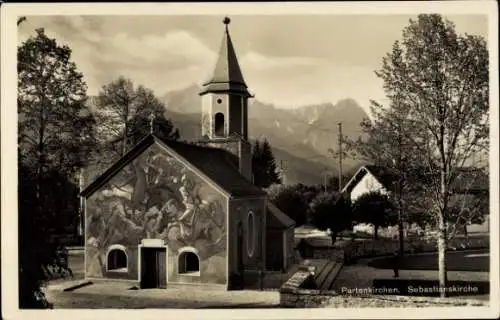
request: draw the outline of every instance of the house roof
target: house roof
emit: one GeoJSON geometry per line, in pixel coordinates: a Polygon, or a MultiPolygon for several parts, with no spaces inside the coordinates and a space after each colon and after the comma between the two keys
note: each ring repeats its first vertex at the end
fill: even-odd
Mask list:
{"type": "Polygon", "coordinates": [[[223,21],[225,25],[225,31],[219,51],[218,59],[215,66],[212,76],[208,82],[204,83],[204,87],[200,93],[200,95],[211,92],[236,92],[247,96],[251,96],[247,89],[247,86],[244,80],[238,61],[236,54],[229,32],[228,27],[230,19],[226,17],[223,21]]]}
{"type": "MultiPolygon", "coordinates": [[[[451,190],[456,193],[481,192],[487,191],[489,187],[489,179],[487,174],[481,169],[470,167],[464,167],[457,170],[457,175],[451,187],[451,190]]],[[[369,173],[373,175],[383,186],[386,190],[392,190],[393,187],[399,176],[397,170],[394,169],[376,165],[365,165],[360,167],[351,179],[345,186],[342,191],[349,193],[366,174],[369,173]]],[[[425,177],[425,169],[420,170],[415,170],[417,174],[420,174],[423,180],[425,177]]]]}
{"type": "Polygon", "coordinates": [[[295,226],[295,221],[291,219],[291,218],[278,208],[272,204],[268,202],[268,212],[272,213],[268,216],[268,218],[267,225],[272,228],[287,228],[295,226]]]}
{"type": "Polygon", "coordinates": [[[266,193],[246,179],[239,173],[238,166],[238,160],[235,156],[224,150],[215,148],[200,146],[183,142],[179,142],[171,140],[164,140],[150,134],[143,139],[132,149],[83,190],[80,194],[86,197],[90,195],[96,190],[108,181],[119,171],[155,142],[172,153],[176,154],[189,163],[203,175],[223,190],[229,195],[233,197],[258,196],[264,196],[266,193]]]}
{"type": "Polygon", "coordinates": [[[386,189],[391,190],[394,182],[396,182],[398,178],[397,172],[393,169],[381,166],[373,165],[363,165],[358,170],[344,187],[342,192],[351,192],[354,187],[359,183],[364,176],[368,173],[372,174],[382,185],[386,189]]]}

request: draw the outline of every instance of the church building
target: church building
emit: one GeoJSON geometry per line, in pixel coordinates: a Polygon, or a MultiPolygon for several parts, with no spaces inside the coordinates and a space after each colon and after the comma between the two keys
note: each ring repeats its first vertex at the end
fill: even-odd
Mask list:
{"type": "Polygon", "coordinates": [[[224,18],[225,31],[213,75],[200,92],[201,106],[202,139],[188,143],[161,139],[152,132],[82,191],[85,220],[85,278],[90,279],[118,279],[134,281],[142,288],[167,288],[169,284],[184,285],[218,285],[227,290],[251,287],[262,278],[262,274],[273,270],[284,271],[293,263],[294,223],[289,217],[271,204],[266,193],[252,183],[252,162],[251,145],[248,139],[248,99],[252,97],[244,80],[228,29],[229,18],[224,18]]]}

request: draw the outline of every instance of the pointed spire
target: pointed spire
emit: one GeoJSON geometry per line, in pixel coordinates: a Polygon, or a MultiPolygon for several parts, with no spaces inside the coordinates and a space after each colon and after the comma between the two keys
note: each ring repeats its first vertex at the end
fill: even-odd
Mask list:
{"type": "Polygon", "coordinates": [[[202,95],[211,92],[238,92],[250,96],[239,65],[236,54],[229,32],[229,24],[231,20],[229,17],[225,17],[223,21],[225,26],[225,30],[215,68],[212,76],[209,81],[204,84],[204,88],[200,94],[202,95]]]}

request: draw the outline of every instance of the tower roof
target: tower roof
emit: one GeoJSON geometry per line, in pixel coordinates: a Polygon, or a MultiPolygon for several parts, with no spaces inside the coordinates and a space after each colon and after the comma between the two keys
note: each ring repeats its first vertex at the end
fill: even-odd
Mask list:
{"type": "Polygon", "coordinates": [[[213,74],[209,81],[203,84],[204,87],[200,93],[200,95],[212,92],[235,92],[250,96],[251,96],[247,89],[237,58],[233,44],[229,33],[228,26],[230,22],[229,18],[225,17],[223,21],[225,27],[225,31],[219,51],[218,60],[217,60],[213,74]]]}

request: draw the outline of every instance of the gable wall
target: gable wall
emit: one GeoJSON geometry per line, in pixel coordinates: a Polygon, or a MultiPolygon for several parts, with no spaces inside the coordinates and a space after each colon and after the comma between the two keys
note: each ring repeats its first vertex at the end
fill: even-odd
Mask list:
{"type": "MultiPolygon", "coordinates": [[[[264,261],[266,228],[266,200],[264,196],[260,198],[230,200],[229,205],[229,245],[228,247],[229,251],[228,260],[229,258],[228,270],[229,276],[233,278],[239,274],[238,269],[237,227],[239,222],[242,222],[243,232],[243,261],[245,273],[255,273],[264,261]],[[249,211],[253,212],[255,221],[253,254],[249,254],[248,249],[248,245],[252,248],[251,243],[246,243],[251,240],[247,235],[249,230],[248,219],[249,211]]],[[[253,278],[253,274],[247,274],[245,278],[245,282],[253,278]]]]}
{"type": "Polygon", "coordinates": [[[227,198],[216,189],[156,144],[154,144],[121,170],[109,181],[90,196],[86,201],[85,246],[86,263],[85,268],[86,277],[109,278],[120,278],[138,280],[138,246],[142,239],[163,239],[168,247],[168,282],[192,282],[226,284],[226,240],[227,198]],[[178,250],[184,247],[193,247],[197,250],[200,261],[200,276],[178,275],[178,250]],[[125,247],[128,258],[128,270],[124,272],[106,272],[106,255],[110,245],[121,245],[125,247]]]}
{"type": "Polygon", "coordinates": [[[356,185],[352,190],[350,196],[353,202],[362,195],[369,192],[378,191],[383,194],[387,194],[387,190],[383,186],[372,174],[368,173],[363,176],[363,177],[356,185]]]}

